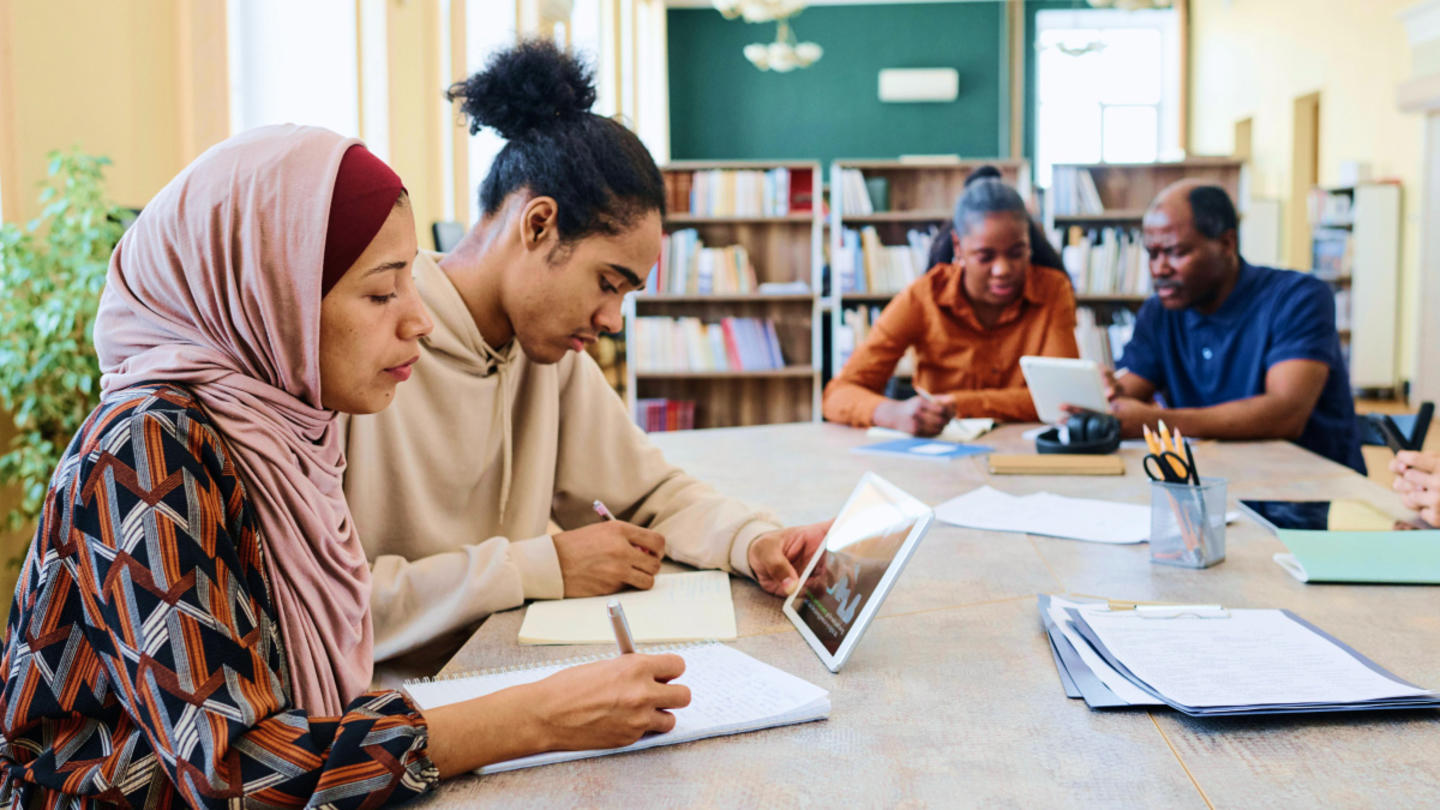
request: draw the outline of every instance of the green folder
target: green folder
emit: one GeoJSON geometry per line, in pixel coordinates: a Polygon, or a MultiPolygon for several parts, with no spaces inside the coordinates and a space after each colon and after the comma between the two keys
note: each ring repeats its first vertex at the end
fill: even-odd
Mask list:
{"type": "Polygon", "coordinates": [[[1275,561],[1298,580],[1309,582],[1399,583],[1408,584],[1440,584],[1440,530],[1388,531],[1312,531],[1279,529],[1276,534],[1291,554],[1275,554],[1275,561]]]}

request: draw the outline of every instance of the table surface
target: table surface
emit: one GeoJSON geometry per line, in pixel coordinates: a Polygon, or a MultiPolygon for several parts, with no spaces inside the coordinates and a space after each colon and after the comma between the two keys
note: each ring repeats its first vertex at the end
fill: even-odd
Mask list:
{"type": "MultiPolygon", "coordinates": [[[[1279,717],[1194,719],[1167,709],[1094,711],[1064,695],[1036,609],[1036,593],[1093,594],[1119,598],[1291,609],[1410,682],[1440,687],[1440,591],[1416,586],[1307,585],[1293,579],[1271,560],[1284,546],[1244,517],[1227,529],[1227,560],[1205,571],[1150,565],[1147,546],[1115,546],[936,524],[918,548],[877,618],[840,674],[829,673],[781,613],[778,601],[747,580],[731,578],[739,632],[735,647],[831,691],[829,720],[483,777],[468,776],[446,781],[424,806],[442,807],[550,805],[650,807],[828,805],[835,796],[854,807],[887,806],[1392,807],[1434,804],[1440,791],[1440,712],[1382,712],[1279,717]]],[[[864,470],[874,471],[933,506],[985,483],[1016,495],[1039,491],[1148,504],[1140,450],[1124,448],[1124,477],[990,476],[981,457],[946,462],[856,454],[848,449],[871,441],[862,431],[826,424],[799,424],[654,435],[669,460],[732,496],[770,507],[791,525],[833,517],[864,470]]],[[[1349,470],[1284,442],[1210,443],[1194,446],[1202,474],[1227,477],[1231,506],[1237,498],[1362,498],[1397,516],[1405,513],[1397,496],[1349,470]]],[[[516,640],[523,608],[491,616],[445,668],[445,673],[573,657],[576,647],[518,647],[516,640]]],[[[1021,426],[1005,426],[977,441],[1003,452],[1032,452],[1021,426]]]]}

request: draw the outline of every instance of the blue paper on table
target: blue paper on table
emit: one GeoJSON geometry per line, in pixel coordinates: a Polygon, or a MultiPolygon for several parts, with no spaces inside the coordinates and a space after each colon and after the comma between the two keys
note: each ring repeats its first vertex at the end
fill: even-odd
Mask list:
{"type": "Polygon", "coordinates": [[[903,438],[851,448],[854,452],[896,455],[908,457],[947,460],[959,457],[987,454],[993,452],[993,448],[986,446],[953,443],[921,438],[903,438]]]}

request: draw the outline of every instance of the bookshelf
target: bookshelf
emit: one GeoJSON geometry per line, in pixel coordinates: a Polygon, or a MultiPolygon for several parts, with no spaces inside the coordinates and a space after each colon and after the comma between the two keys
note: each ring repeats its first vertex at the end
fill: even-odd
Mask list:
{"type": "Polygon", "coordinates": [[[1195,157],[1180,161],[1131,164],[1057,164],[1053,167],[1051,188],[1046,196],[1045,221],[1047,236],[1058,249],[1076,287],[1078,336],[1082,356],[1112,367],[1132,331],[1134,313],[1150,294],[1150,279],[1139,228],[1145,212],[1156,195],[1167,186],[1182,179],[1196,179],[1213,183],[1225,188],[1241,212],[1247,200],[1247,181],[1244,161],[1226,157],[1195,157]]]}
{"type": "Polygon", "coordinates": [[[1311,273],[1328,283],[1335,295],[1337,328],[1349,367],[1352,387],[1376,392],[1379,396],[1392,395],[1397,385],[1398,301],[1401,188],[1398,183],[1366,183],[1351,187],[1312,189],[1308,202],[1311,231],[1311,273]]]}
{"type": "Polygon", "coordinates": [[[1027,160],[980,159],[959,161],[835,160],[830,169],[830,212],[827,224],[830,275],[825,304],[830,334],[827,378],[837,374],[856,344],[856,331],[863,333],[879,311],[907,282],[929,270],[925,260],[930,240],[927,232],[951,218],[968,174],[985,164],[999,169],[1003,180],[1016,188],[1027,201],[1031,198],[1030,168],[1027,160]],[[876,273],[867,261],[888,247],[900,271],[876,273]],[[863,242],[857,257],[857,242],[863,242]]]}
{"type": "Polygon", "coordinates": [[[800,161],[681,161],[661,167],[667,190],[666,248],[646,290],[626,297],[624,394],[633,417],[645,427],[647,403],[659,399],[693,403],[693,428],[712,428],[814,420],[819,416],[820,381],[819,370],[820,274],[823,224],[819,193],[823,180],[819,163],[800,161]],[[753,330],[741,329],[768,321],[774,325],[769,343],[777,345],[781,357],[758,368],[739,362],[731,347],[756,346],[753,330]]]}

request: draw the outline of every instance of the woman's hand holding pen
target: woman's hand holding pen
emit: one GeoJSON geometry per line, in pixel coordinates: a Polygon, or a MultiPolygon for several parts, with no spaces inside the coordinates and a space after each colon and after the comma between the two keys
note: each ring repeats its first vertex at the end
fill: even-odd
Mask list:
{"type": "Polygon", "coordinates": [[[877,405],[872,417],[873,424],[918,436],[932,436],[940,433],[954,415],[954,408],[941,399],[931,399],[918,395],[906,400],[900,401],[888,399],[877,405]]]}
{"type": "Polygon", "coordinates": [[[630,654],[562,670],[542,680],[459,703],[454,703],[423,711],[430,733],[429,755],[443,779],[489,764],[549,750],[617,747],[635,742],[645,733],[670,731],[676,720],[669,710],[688,706],[692,695],[685,685],[669,683],[684,672],[684,661],[680,656],[630,654]]]}
{"type": "Polygon", "coordinates": [[[1412,451],[1399,451],[1390,464],[1390,469],[1396,476],[1392,483],[1392,488],[1401,494],[1406,507],[1417,511],[1421,518],[1432,525],[1440,525],[1440,458],[1431,453],[1412,451]]]}
{"type": "Polygon", "coordinates": [[[631,654],[563,670],[535,683],[537,712],[549,732],[550,749],[582,749],[618,747],[632,743],[648,732],[666,732],[674,727],[675,717],[667,710],[686,707],[692,698],[687,686],[668,683],[684,673],[684,660],[675,654],[653,655],[631,654]]]}
{"type": "Polygon", "coordinates": [[[615,593],[628,585],[641,589],[651,589],[665,551],[665,539],[660,533],[619,520],[607,520],[577,529],[556,534],[553,539],[562,574],[565,597],[580,597],[615,593]]]}

